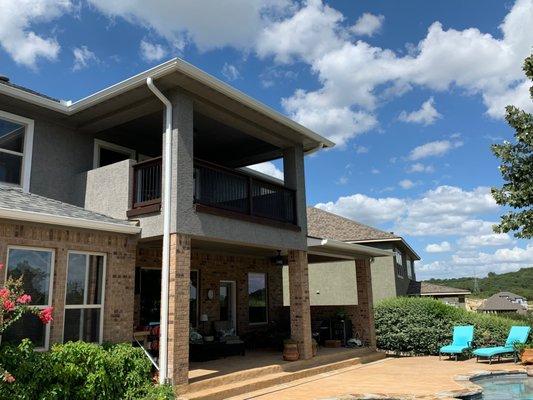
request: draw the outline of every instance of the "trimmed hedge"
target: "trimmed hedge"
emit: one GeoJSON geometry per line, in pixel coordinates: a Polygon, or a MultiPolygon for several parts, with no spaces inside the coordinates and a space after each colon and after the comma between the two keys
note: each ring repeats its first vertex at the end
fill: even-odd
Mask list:
{"type": "Polygon", "coordinates": [[[474,346],[503,344],[507,337],[510,327],[514,325],[526,325],[526,323],[499,316],[471,312],[445,304],[437,300],[427,298],[402,297],[380,301],[375,308],[375,319],[378,348],[401,354],[419,355],[430,354],[437,355],[440,347],[451,342],[452,338],[453,327],[459,325],[474,325],[474,346]]]}
{"type": "Polygon", "coordinates": [[[23,400],[57,400],[61,399],[98,400],[113,400],[117,399],[130,400],[136,399],[153,400],[170,400],[175,398],[170,386],[154,386],[151,381],[151,364],[142,351],[127,344],[101,346],[82,342],[72,342],[53,346],[49,352],[35,352],[30,340],[24,340],[19,346],[3,345],[0,349],[0,361],[3,367],[15,377],[15,381],[11,383],[0,381],[0,398],[11,398],[23,400]]]}

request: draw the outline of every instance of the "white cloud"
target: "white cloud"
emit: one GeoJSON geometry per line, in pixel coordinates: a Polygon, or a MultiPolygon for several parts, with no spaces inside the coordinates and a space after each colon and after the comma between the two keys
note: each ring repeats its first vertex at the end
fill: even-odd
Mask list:
{"type": "Polygon", "coordinates": [[[140,43],[140,51],[141,57],[147,62],[161,61],[167,54],[167,51],[164,46],[158,43],[152,43],[147,41],[143,39],[140,43]]]}
{"type": "Polygon", "coordinates": [[[354,147],[356,154],[362,154],[367,153],[369,152],[369,148],[365,146],[359,145],[358,145],[354,147]]]}
{"type": "Polygon", "coordinates": [[[438,253],[447,252],[451,251],[451,247],[450,243],[446,241],[442,241],[441,243],[428,244],[425,248],[425,251],[429,253],[438,253]]]}
{"type": "Polygon", "coordinates": [[[376,168],[372,168],[371,171],[372,174],[380,174],[381,171],[380,170],[376,168]]]}
{"type": "Polygon", "coordinates": [[[60,46],[56,38],[40,35],[31,30],[32,25],[51,21],[70,11],[73,6],[70,0],[22,0],[18,1],[6,0],[0,0],[0,45],[13,59],[16,63],[35,69],[38,59],[56,60],[59,53],[60,46]]]}
{"type": "Polygon", "coordinates": [[[437,119],[442,118],[442,115],[438,112],[434,106],[434,101],[433,96],[426,101],[422,105],[420,109],[409,113],[402,111],[399,116],[399,120],[405,122],[421,124],[427,126],[433,124],[437,119]]]}
{"type": "Polygon", "coordinates": [[[77,47],[73,49],[74,63],[72,69],[74,71],[78,71],[86,68],[92,63],[98,63],[99,60],[95,53],[88,49],[87,46],[80,46],[82,47],[77,47]]]}
{"type": "Polygon", "coordinates": [[[356,21],[355,25],[350,28],[351,31],[357,35],[361,35],[372,36],[380,31],[382,27],[385,17],[382,15],[376,15],[369,13],[365,13],[356,21]]]}
{"type": "Polygon", "coordinates": [[[362,222],[373,224],[379,224],[385,222],[390,222],[395,220],[403,215],[406,205],[404,200],[396,198],[374,198],[361,194],[355,194],[355,195],[338,198],[335,202],[319,203],[315,207],[362,222]]]}
{"type": "Polygon", "coordinates": [[[225,78],[230,81],[233,81],[240,78],[241,76],[239,71],[236,66],[233,65],[228,63],[224,63],[222,70],[222,73],[225,78]]]}
{"type": "Polygon", "coordinates": [[[199,0],[189,1],[162,0],[152,1],[130,0],[88,0],[95,8],[111,18],[120,17],[133,24],[139,25],[157,33],[178,49],[182,49],[188,44],[195,44],[200,51],[205,51],[230,46],[240,49],[247,49],[253,47],[256,38],[262,29],[269,24],[270,18],[286,11],[293,4],[288,0],[231,0],[221,1],[199,0]]]}
{"type": "Polygon", "coordinates": [[[441,140],[431,142],[415,147],[410,153],[408,158],[413,161],[429,157],[437,156],[441,156],[453,149],[462,146],[464,142],[458,141],[441,140]]]}
{"type": "Polygon", "coordinates": [[[464,248],[476,248],[484,246],[505,246],[513,243],[514,241],[509,234],[505,233],[490,233],[483,235],[470,235],[465,237],[458,240],[459,245],[464,248]]]}
{"type": "Polygon", "coordinates": [[[248,168],[250,168],[261,173],[271,176],[278,179],[282,180],[284,179],[284,175],[283,171],[278,168],[275,164],[269,161],[270,162],[265,162],[248,166],[248,168]]]}
{"type": "Polygon", "coordinates": [[[344,143],[360,133],[373,128],[377,125],[373,111],[386,99],[395,96],[400,96],[415,86],[435,91],[445,91],[455,87],[464,95],[479,95],[491,117],[500,118],[504,113],[502,101],[518,101],[526,106],[526,110],[533,110],[533,106],[527,98],[527,87],[521,67],[524,58],[530,53],[531,39],[533,35],[533,0],[517,0],[500,26],[501,35],[496,36],[471,28],[460,30],[444,27],[439,21],[429,25],[426,36],[405,55],[400,55],[391,49],[375,47],[361,40],[353,42],[342,14],[318,0],[311,0],[303,3],[296,12],[264,29],[258,40],[257,51],[260,57],[272,56],[277,62],[284,63],[299,61],[307,63],[319,81],[320,87],[315,90],[297,90],[291,97],[284,99],[283,106],[292,117],[334,140],[339,140],[344,143]],[[343,115],[343,124],[321,122],[339,114],[343,115]],[[367,124],[363,130],[358,124],[363,115],[372,119],[372,124],[367,124]]]}
{"type": "Polygon", "coordinates": [[[409,189],[414,187],[415,185],[416,184],[412,181],[408,179],[403,179],[405,180],[402,180],[398,183],[401,188],[405,189],[409,189]]]}
{"type": "Polygon", "coordinates": [[[421,172],[430,173],[434,172],[434,167],[430,165],[425,165],[421,163],[415,163],[411,165],[410,165],[407,170],[408,173],[417,173],[421,172]]]}

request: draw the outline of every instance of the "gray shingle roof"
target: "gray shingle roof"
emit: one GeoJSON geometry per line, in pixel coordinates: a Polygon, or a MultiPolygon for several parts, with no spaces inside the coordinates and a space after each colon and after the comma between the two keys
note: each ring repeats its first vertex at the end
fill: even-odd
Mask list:
{"type": "Polygon", "coordinates": [[[54,101],[59,103],[61,101],[60,100],[38,92],[20,85],[15,84],[10,82],[2,81],[0,79],[0,84],[1,84],[15,88],[26,92],[32,94],[42,97],[46,99],[54,101]]]}
{"type": "Polygon", "coordinates": [[[465,294],[470,294],[471,292],[467,290],[429,283],[430,282],[411,281],[408,290],[408,295],[418,295],[441,294],[445,295],[448,294],[458,294],[456,293],[465,294]]]}
{"type": "Polygon", "coordinates": [[[20,189],[0,184],[0,208],[18,211],[24,211],[51,215],[60,217],[64,217],[116,224],[118,225],[131,226],[131,221],[117,219],[79,207],[41,196],[29,193],[25,193],[20,189]]]}
{"type": "Polygon", "coordinates": [[[308,235],[313,237],[322,238],[327,238],[335,240],[344,241],[374,240],[379,239],[401,239],[398,236],[340,216],[314,207],[307,207],[308,231],[308,235]]]}
{"type": "Polygon", "coordinates": [[[484,301],[482,305],[477,310],[488,311],[516,311],[524,309],[524,307],[518,304],[512,302],[505,297],[501,297],[499,292],[484,301]]]}

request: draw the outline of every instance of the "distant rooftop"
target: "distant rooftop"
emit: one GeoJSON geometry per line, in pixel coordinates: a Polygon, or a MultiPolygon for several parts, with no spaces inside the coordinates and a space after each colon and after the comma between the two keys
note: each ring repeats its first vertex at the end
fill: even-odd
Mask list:
{"type": "Polygon", "coordinates": [[[450,295],[454,294],[467,295],[472,293],[468,290],[462,289],[428,283],[430,282],[411,281],[408,290],[409,295],[425,296],[436,295],[450,295]]]}
{"type": "MultiPolygon", "coordinates": [[[[477,309],[483,311],[519,311],[525,309],[521,304],[514,303],[505,296],[501,296],[501,294],[506,292],[501,292],[493,295],[484,301],[482,305],[477,309]]],[[[509,291],[505,293],[510,293],[509,291]]],[[[518,296],[520,298],[524,297],[518,296]]]]}

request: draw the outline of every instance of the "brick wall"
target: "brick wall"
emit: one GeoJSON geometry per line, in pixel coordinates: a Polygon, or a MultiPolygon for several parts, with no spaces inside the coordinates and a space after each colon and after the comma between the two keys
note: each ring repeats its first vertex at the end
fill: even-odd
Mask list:
{"type": "MultiPolygon", "coordinates": [[[[50,344],[62,342],[63,335],[65,290],[66,281],[68,252],[70,250],[102,253],[107,254],[105,299],[104,304],[104,323],[103,340],[111,342],[131,342],[133,322],[134,271],[135,261],[136,237],[131,235],[53,226],[39,224],[21,223],[0,219],[0,263],[7,264],[7,249],[9,245],[20,246],[26,246],[46,248],[54,250],[55,258],[52,299],[52,306],[54,307],[53,320],[50,327],[50,344]]],[[[2,272],[0,276],[0,285],[2,285],[6,274],[2,272]]]]}
{"type": "MultiPolygon", "coordinates": [[[[239,334],[243,335],[248,332],[259,329],[264,329],[266,325],[250,325],[248,321],[248,272],[261,272],[267,274],[268,297],[268,318],[270,322],[274,321],[278,322],[281,317],[283,301],[282,272],[281,267],[274,265],[268,258],[243,255],[224,254],[205,251],[191,250],[191,270],[198,270],[200,283],[199,298],[199,315],[207,314],[211,322],[219,319],[220,311],[218,298],[220,281],[224,280],[235,281],[236,285],[236,299],[237,329],[239,334]],[[214,296],[212,300],[207,299],[209,289],[213,290],[214,296]]],[[[149,247],[141,244],[138,249],[137,266],[144,268],[161,268],[161,247],[149,247]]]]}

